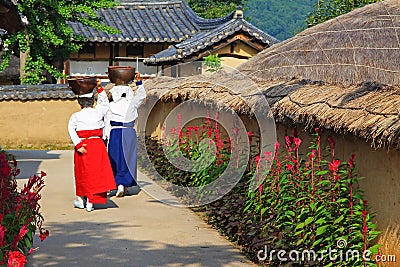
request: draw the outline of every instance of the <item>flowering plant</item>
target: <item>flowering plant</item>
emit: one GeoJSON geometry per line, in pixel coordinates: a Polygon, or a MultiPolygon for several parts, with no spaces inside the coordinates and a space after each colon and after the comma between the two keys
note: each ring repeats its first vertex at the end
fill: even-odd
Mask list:
{"type": "Polygon", "coordinates": [[[7,155],[4,151],[0,151],[0,201],[2,204],[0,208],[0,264],[11,266],[23,266],[26,262],[26,255],[33,252],[32,246],[33,240],[33,236],[36,230],[39,229],[41,242],[49,235],[49,231],[42,228],[43,218],[39,211],[40,207],[39,202],[41,198],[40,192],[44,185],[43,179],[46,174],[42,171],[39,175],[32,175],[20,191],[17,186],[16,177],[20,172],[17,166],[17,162],[13,156],[7,155]]]}

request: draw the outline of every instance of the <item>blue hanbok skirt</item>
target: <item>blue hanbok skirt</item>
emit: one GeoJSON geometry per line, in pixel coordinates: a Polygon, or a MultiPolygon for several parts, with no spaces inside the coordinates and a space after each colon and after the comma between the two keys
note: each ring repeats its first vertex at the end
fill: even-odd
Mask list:
{"type": "Polygon", "coordinates": [[[134,122],[124,123],[120,122],[110,121],[111,127],[110,137],[108,143],[108,151],[109,157],[115,180],[117,186],[122,185],[128,187],[137,185],[136,181],[137,177],[137,136],[136,131],[134,128],[134,122]]]}

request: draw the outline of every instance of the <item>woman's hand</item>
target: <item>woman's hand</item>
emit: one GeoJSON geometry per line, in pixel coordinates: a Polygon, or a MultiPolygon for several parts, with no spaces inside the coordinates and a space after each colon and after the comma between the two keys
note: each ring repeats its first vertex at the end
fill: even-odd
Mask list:
{"type": "Polygon", "coordinates": [[[102,87],[101,84],[102,82],[100,78],[97,78],[96,80],[96,84],[97,88],[101,88],[102,87]]]}
{"type": "Polygon", "coordinates": [[[88,153],[87,152],[87,151],[85,147],[86,147],[86,144],[84,144],[78,149],[77,150],[78,152],[82,154],[88,153]]]}
{"type": "Polygon", "coordinates": [[[135,80],[136,82],[141,81],[140,73],[139,72],[135,72],[135,80]]]}

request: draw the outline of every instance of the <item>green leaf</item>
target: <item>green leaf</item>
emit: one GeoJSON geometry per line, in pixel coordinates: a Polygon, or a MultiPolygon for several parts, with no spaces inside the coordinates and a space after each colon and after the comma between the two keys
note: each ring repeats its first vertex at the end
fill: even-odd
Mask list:
{"type": "Polygon", "coordinates": [[[302,229],[305,225],[305,223],[300,223],[296,226],[295,230],[302,229]]]}
{"type": "Polygon", "coordinates": [[[307,225],[313,221],[315,219],[312,217],[310,217],[306,219],[305,224],[306,225],[307,225]]]}
{"type": "Polygon", "coordinates": [[[330,225],[323,225],[325,226],[321,226],[316,229],[316,236],[318,236],[324,234],[329,226],[330,225]]]}

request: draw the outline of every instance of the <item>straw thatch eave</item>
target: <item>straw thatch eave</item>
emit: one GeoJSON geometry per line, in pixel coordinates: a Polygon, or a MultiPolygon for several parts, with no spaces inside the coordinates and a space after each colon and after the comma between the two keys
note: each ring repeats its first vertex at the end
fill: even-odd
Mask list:
{"type": "Polygon", "coordinates": [[[368,81],[378,82],[383,84],[400,85],[400,0],[387,0],[357,9],[351,12],[308,29],[289,39],[263,51],[238,68],[257,82],[276,78],[281,79],[290,79],[294,77],[302,79],[308,79],[316,81],[337,82],[344,84],[356,84],[368,81]]]}
{"type": "Polygon", "coordinates": [[[267,116],[272,114],[277,122],[290,118],[293,122],[303,124],[307,128],[321,127],[330,128],[339,133],[347,132],[371,142],[373,147],[389,147],[400,149],[400,122],[399,118],[400,108],[396,103],[400,103],[400,87],[367,82],[349,86],[336,83],[313,82],[308,80],[293,79],[289,81],[283,80],[277,80],[249,85],[247,79],[237,79],[237,74],[223,74],[175,79],[165,77],[152,79],[146,82],[149,97],[156,97],[165,102],[173,102],[180,103],[188,99],[207,106],[211,104],[221,109],[231,110],[244,115],[253,115],[254,110],[263,112],[267,116]],[[260,101],[262,95],[268,102],[260,101]],[[247,86],[246,90],[238,89],[247,86]]]}

